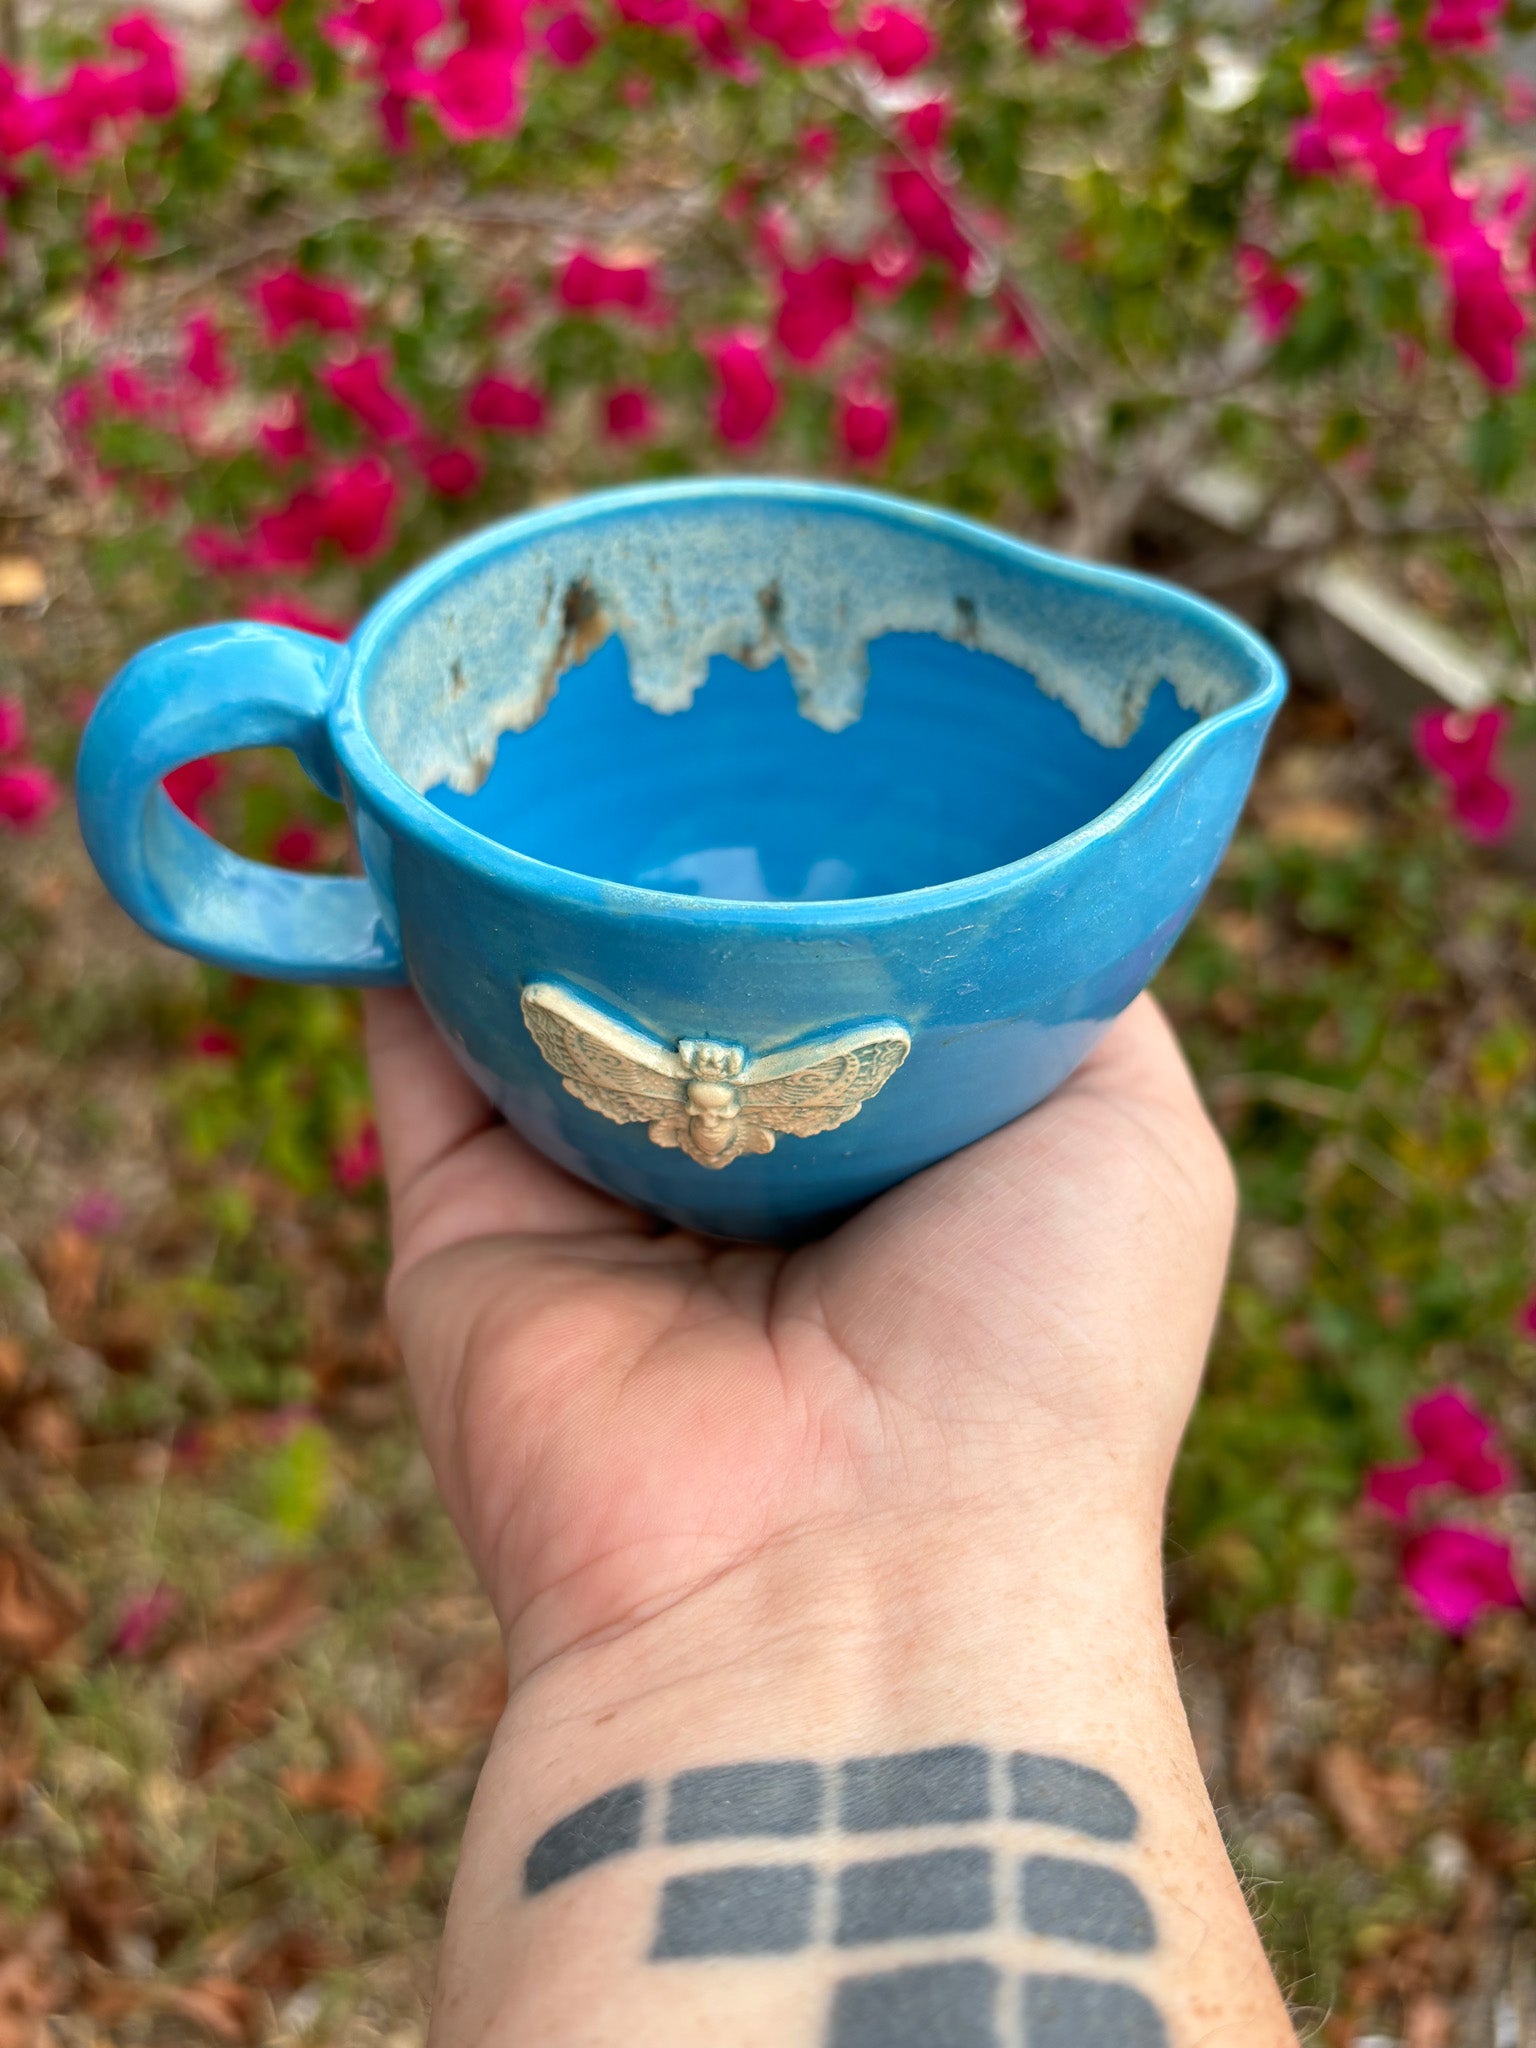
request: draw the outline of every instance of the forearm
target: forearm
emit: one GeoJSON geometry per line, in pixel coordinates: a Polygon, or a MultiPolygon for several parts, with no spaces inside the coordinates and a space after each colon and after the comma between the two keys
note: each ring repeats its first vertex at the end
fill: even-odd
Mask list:
{"type": "Polygon", "coordinates": [[[1069,2048],[1287,2047],[1295,2041],[1219,1838],[1178,1699],[1163,1620],[1155,1514],[993,1506],[962,1514],[951,1504],[930,1522],[801,1537],[610,1642],[575,1651],[518,1682],[476,1795],[446,1935],[434,2048],[503,2041],[524,2048],[1069,2048]]]}

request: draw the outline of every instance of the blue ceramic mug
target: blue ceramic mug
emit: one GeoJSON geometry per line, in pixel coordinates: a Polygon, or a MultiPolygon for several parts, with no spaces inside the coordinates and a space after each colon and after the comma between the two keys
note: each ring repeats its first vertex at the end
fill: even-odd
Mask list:
{"type": "Polygon", "coordinates": [[[798,1238],[1030,1108],[1061,1082],[1156,970],[1194,909],[1232,832],[1285,683],[1275,655],[1239,623],[1192,596],[1137,576],[1058,558],[960,518],[868,492],[780,479],[650,485],[571,501],[496,525],[427,564],[386,595],[345,646],[250,622],[182,632],[137,656],[103,696],[82,744],[78,791],[85,842],[113,895],[156,937],[225,967],[295,980],[413,984],[466,1069],[530,1142],[571,1171],[676,1222],[731,1238],[798,1238]],[[366,879],[299,877],[238,858],[190,824],[159,790],[165,773],[204,752],[285,744],[352,816],[366,879]]]}

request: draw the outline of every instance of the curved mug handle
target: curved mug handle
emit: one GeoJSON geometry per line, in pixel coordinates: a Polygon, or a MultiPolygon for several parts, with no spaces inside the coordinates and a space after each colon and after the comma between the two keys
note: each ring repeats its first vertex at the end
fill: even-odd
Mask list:
{"type": "Polygon", "coordinates": [[[166,773],[209,752],[276,744],[290,747],[319,788],[339,797],[339,779],[326,723],[331,671],[340,650],[327,640],[291,629],[245,621],[193,629],[169,637],[136,656],[106,689],[85,731],[76,769],[79,820],[87,849],[109,891],[130,916],[157,938],[214,965],[282,980],[366,985],[399,984],[407,979],[400,948],[385,926],[371,885],[363,879],[298,875],[234,855],[181,814],[159,787],[166,773]]]}

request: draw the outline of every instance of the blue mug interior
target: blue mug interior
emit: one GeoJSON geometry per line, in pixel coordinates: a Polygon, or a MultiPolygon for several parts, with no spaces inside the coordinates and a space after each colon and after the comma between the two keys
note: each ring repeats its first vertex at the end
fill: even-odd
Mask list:
{"type": "Polygon", "coordinates": [[[880,499],[816,505],[736,494],[648,507],[614,504],[520,542],[515,523],[485,555],[411,609],[380,651],[367,690],[367,719],[389,764],[451,818],[521,855],[593,878],[710,899],[801,901],[859,898],[921,889],[999,868],[1068,835],[1114,804],[1188,727],[1256,687],[1251,656],[1159,588],[1041,556],[999,537],[880,499]]]}

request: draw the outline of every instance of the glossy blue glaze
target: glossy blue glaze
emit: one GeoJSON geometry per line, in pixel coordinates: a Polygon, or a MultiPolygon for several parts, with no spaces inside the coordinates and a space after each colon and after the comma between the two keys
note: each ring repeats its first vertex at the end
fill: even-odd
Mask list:
{"type": "Polygon", "coordinates": [[[414,983],[465,1066],[525,1136],[568,1168],[673,1220],[729,1237],[799,1237],[1030,1107],[1059,1083],[1157,968],[1198,902],[1235,823],[1284,682],[1271,651],[1227,615],[1148,579],[1065,561],[964,521],[877,495],[785,480],[657,486],[574,501],[491,529],[422,568],[383,600],[344,650],[283,629],[241,624],[177,636],[133,661],[102,700],[82,747],[79,802],[88,847],[117,899],[156,935],[224,965],[292,978],[414,983]],[[848,1123],[712,1169],[577,1101],[531,1039],[519,1003],[526,986],[549,981],[667,1048],[694,1038],[740,1045],[750,1058],[828,1033],[894,1018],[911,1036],[910,1056],[848,1123]],[[369,881],[297,878],[236,859],[178,817],[156,787],[167,769],[208,750],[291,744],[323,787],[339,772],[369,881]]]}

